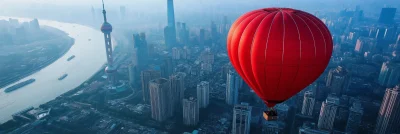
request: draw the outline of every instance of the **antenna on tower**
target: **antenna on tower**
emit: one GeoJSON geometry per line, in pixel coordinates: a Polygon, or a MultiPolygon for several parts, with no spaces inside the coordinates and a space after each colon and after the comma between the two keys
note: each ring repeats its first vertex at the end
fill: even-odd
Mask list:
{"type": "Polygon", "coordinates": [[[106,13],[104,4],[104,0],[102,0],[103,13],[104,21],[105,22],[107,22],[106,13]]]}
{"type": "Polygon", "coordinates": [[[103,12],[105,10],[104,1],[105,0],[102,0],[102,2],[103,12]]]}

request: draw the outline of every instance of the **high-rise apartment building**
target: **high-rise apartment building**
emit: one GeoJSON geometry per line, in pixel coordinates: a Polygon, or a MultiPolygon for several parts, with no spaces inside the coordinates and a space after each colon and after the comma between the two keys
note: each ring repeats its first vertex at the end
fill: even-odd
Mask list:
{"type": "Polygon", "coordinates": [[[338,109],[339,102],[339,98],[335,96],[331,95],[322,103],[322,105],[318,121],[318,125],[317,125],[319,129],[326,130],[332,130],[335,119],[336,114],[338,109]]]}
{"type": "Polygon", "coordinates": [[[205,81],[200,82],[197,86],[197,97],[199,108],[206,108],[208,106],[209,102],[209,82],[205,81]]]}
{"type": "Polygon", "coordinates": [[[177,60],[179,60],[181,55],[180,53],[180,49],[176,47],[173,47],[172,50],[172,59],[177,60]]]}
{"type": "Polygon", "coordinates": [[[363,108],[360,102],[359,101],[355,101],[350,109],[349,117],[348,118],[346,128],[346,133],[353,134],[357,134],[360,127],[361,121],[362,121],[362,117],[364,112],[363,108]]]}
{"type": "Polygon", "coordinates": [[[336,67],[338,68],[332,69],[330,70],[328,76],[327,75],[326,86],[327,86],[331,88],[331,92],[337,94],[337,95],[341,95],[344,92],[348,90],[350,84],[351,76],[350,72],[346,69],[340,66],[336,67]]]}
{"type": "Polygon", "coordinates": [[[303,103],[302,107],[301,114],[307,116],[313,116],[314,107],[315,103],[315,96],[313,92],[314,91],[306,91],[304,95],[303,103]]]}
{"type": "Polygon", "coordinates": [[[235,72],[231,70],[230,70],[228,74],[227,73],[226,90],[226,103],[230,105],[234,105],[238,103],[238,91],[241,86],[243,82],[243,81],[239,75],[235,72]]]}
{"type": "Polygon", "coordinates": [[[393,62],[387,61],[389,62],[384,62],[382,65],[378,79],[378,83],[383,86],[388,87],[393,87],[397,84],[398,84],[400,77],[400,63],[393,62]]]}
{"type": "Polygon", "coordinates": [[[143,96],[143,100],[145,103],[149,103],[150,101],[150,96],[149,85],[149,81],[156,79],[161,77],[161,75],[160,71],[150,70],[145,70],[147,71],[142,71],[141,74],[141,81],[143,96]]]}
{"type": "Polygon", "coordinates": [[[170,84],[170,89],[172,90],[173,94],[173,96],[171,96],[173,100],[174,104],[176,108],[177,109],[181,109],[182,105],[182,101],[184,97],[184,92],[186,87],[185,86],[185,80],[186,74],[182,72],[179,72],[175,74],[170,76],[169,78],[170,84]]]}
{"type": "Polygon", "coordinates": [[[173,62],[171,57],[165,57],[162,62],[161,67],[161,77],[165,78],[169,78],[169,77],[173,72],[173,62]]]}
{"type": "Polygon", "coordinates": [[[251,117],[252,107],[247,103],[243,103],[236,105],[235,106],[233,110],[233,117],[232,130],[232,134],[248,134],[250,133],[250,129],[251,117]]]}
{"type": "Polygon", "coordinates": [[[188,126],[196,126],[199,121],[199,107],[197,99],[193,97],[191,97],[183,99],[183,123],[188,126]]]}
{"type": "Polygon", "coordinates": [[[173,93],[170,88],[169,86],[169,82],[167,79],[163,78],[157,78],[159,79],[154,79],[149,82],[150,94],[151,114],[153,119],[162,122],[174,115],[173,114],[174,108],[173,100],[171,100],[173,93]]]}
{"type": "Polygon", "coordinates": [[[373,38],[372,38],[361,37],[357,39],[356,45],[354,50],[356,53],[363,54],[366,52],[373,51],[375,51],[376,43],[377,43],[375,39],[373,38]]]}
{"type": "Polygon", "coordinates": [[[381,105],[380,109],[378,113],[378,116],[374,132],[377,134],[389,134],[400,133],[400,123],[399,125],[400,119],[400,89],[399,85],[398,85],[393,88],[387,88],[383,99],[381,105]]]}

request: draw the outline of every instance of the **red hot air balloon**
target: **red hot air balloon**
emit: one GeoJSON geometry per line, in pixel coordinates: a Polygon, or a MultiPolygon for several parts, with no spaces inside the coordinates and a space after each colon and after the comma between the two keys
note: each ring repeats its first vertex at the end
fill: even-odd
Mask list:
{"type": "MultiPolygon", "coordinates": [[[[309,85],[321,75],[327,66],[332,54],[333,44],[331,35],[328,29],[320,19],[306,12],[294,9],[286,8],[265,8],[248,12],[237,19],[232,26],[229,32],[227,42],[227,49],[230,60],[232,64],[238,73],[244,80],[265,103],[269,108],[273,108],[277,104],[282,102],[288,99],[309,85]]],[[[264,116],[268,120],[265,115],[269,113],[264,112],[264,116]]]]}

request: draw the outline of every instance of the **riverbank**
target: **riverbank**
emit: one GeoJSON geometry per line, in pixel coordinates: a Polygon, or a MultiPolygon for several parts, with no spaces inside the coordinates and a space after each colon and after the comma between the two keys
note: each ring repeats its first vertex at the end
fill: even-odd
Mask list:
{"type": "MultiPolygon", "coordinates": [[[[74,43],[70,49],[64,55],[49,65],[30,75],[25,77],[9,85],[12,85],[33,78],[37,80],[35,82],[24,87],[9,93],[4,93],[4,89],[10,86],[0,89],[0,124],[13,118],[11,115],[28,107],[36,107],[52,100],[66,92],[77,87],[89,79],[101,69],[106,62],[106,57],[104,43],[104,36],[100,30],[91,28],[91,27],[73,23],[67,23],[49,20],[43,20],[39,19],[41,26],[46,26],[58,29],[66,33],[69,37],[74,39],[74,43]],[[58,78],[64,74],[68,74],[68,77],[60,81],[58,78]],[[66,59],[75,54],[75,58],[69,61],[66,59]]],[[[29,18],[5,17],[0,17],[0,19],[5,19],[12,18],[17,19],[21,22],[33,20],[29,18]]],[[[115,41],[113,45],[118,45],[115,41]]]]}
{"type": "Polygon", "coordinates": [[[43,39],[26,44],[22,45],[14,46],[2,46],[2,55],[0,55],[1,63],[8,66],[0,66],[0,72],[3,76],[0,76],[0,88],[4,87],[36,72],[51,64],[64,55],[71,48],[74,43],[74,39],[68,36],[68,34],[62,31],[55,28],[49,27],[43,27],[41,32],[52,36],[48,36],[48,39],[43,39]]]}

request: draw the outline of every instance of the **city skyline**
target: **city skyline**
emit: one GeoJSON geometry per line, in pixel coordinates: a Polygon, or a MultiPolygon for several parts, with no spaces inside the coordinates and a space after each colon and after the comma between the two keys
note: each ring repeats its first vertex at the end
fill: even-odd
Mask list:
{"type": "MultiPolygon", "coordinates": [[[[0,67],[1,72],[4,68],[11,69],[20,75],[10,77],[0,94],[2,110],[10,108],[8,121],[0,122],[0,133],[55,133],[60,132],[83,133],[181,133],[185,134],[206,133],[228,133],[239,134],[262,133],[324,134],[331,133],[398,133],[400,126],[396,122],[400,121],[399,101],[400,77],[399,64],[399,47],[400,32],[397,26],[400,22],[399,10],[381,6],[373,10],[375,14],[365,13],[367,7],[358,5],[351,8],[342,8],[330,11],[309,12],[310,16],[315,15],[333,37],[333,53],[324,72],[320,69],[321,75],[313,81],[309,80],[311,76],[303,76],[311,83],[292,97],[284,95],[287,100],[273,101],[274,105],[268,104],[269,98],[284,94],[280,92],[274,92],[274,96],[257,96],[268,90],[253,90],[252,87],[265,86],[269,88],[276,85],[278,89],[285,86],[289,92],[295,82],[288,81],[281,84],[273,83],[269,77],[279,73],[268,71],[269,76],[263,79],[257,79],[257,83],[252,83],[249,76],[237,67],[238,63],[245,67],[243,59],[236,63],[232,59],[227,51],[227,44],[232,43],[230,39],[231,26],[237,26],[237,16],[241,11],[226,14],[210,8],[211,18],[194,13],[192,17],[182,16],[182,0],[164,0],[157,12],[162,12],[158,26],[137,23],[142,20],[150,21],[148,14],[132,13],[132,6],[102,0],[102,11],[92,6],[87,6],[87,13],[82,12],[82,16],[87,16],[88,20],[77,20],[73,23],[57,23],[36,18],[28,21],[13,19],[0,20],[0,51],[0,56],[8,56],[5,61],[9,66],[0,67]],[[55,38],[65,39],[59,42],[70,43],[70,46],[52,48],[51,50],[63,49],[65,53],[51,56],[54,60],[42,55],[50,47],[42,44],[47,41],[41,34],[55,38]],[[24,96],[27,99],[42,98],[41,102],[32,103],[10,98],[33,90],[38,89],[43,95],[24,96]],[[37,66],[14,66],[11,62],[22,60],[37,66]],[[106,12],[107,3],[117,8],[106,12]],[[44,70],[49,77],[44,79],[39,70],[44,70]],[[265,115],[274,116],[274,121],[270,121],[265,115]],[[76,85],[60,91],[65,85],[76,85]],[[198,22],[186,21],[190,19],[199,18],[198,22]],[[66,32],[63,34],[58,33],[55,28],[66,32]],[[134,25],[143,29],[130,29],[134,25]],[[30,49],[17,49],[27,45],[30,49]],[[33,57],[23,57],[31,52],[33,57]],[[40,86],[51,90],[39,90],[40,86]],[[46,98],[47,93],[55,96],[46,98]],[[95,66],[89,69],[84,66],[95,66]],[[84,57],[92,57],[93,61],[84,57]],[[86,74],[83,80],[79,78],[86,74]],[[76,84],[70,83],[76,79],[76,84]]],[[[267,56],[268,66],[278,69],[278,64],[272,64],[273,56],[267,56]]],[[[223,9],[231,5],[220,1],[207,5],[218,5],[223,9]]],[[[309,29],[313,39],[321,37],[316,29],[309,29]]],[[[292,9],[279,9],[285,23],[285,14],[291,13],[292,9]]],[[[307,57],[307,48],[300,47],[300,56],[307,57]]],[[[308,40],[302,41],[305,36],[299,37],[300,45],[311,44],[308,40]]],[[[295,17],[288,25],[295,22],[302,17],[295,17]]],[[[270,8],[261,10],[264,12],[277,9],[270,8]]],[[[49,16],[48,18],[63,22],[62,20],[49,16]]],[[[274,46],[270,44],[270,49],[275,51],[274,46]]],[[[282,64],[285,57],[282,50],[282,64]]],[[[306,25],[306,20],[298,23],[306,25]]],[[[283,39],[291,37],[284,34],[283,39]]],[[[248,10],[245,6],[239,10],[248,10]]],[[[272,40],[276,44],[281,40],[272,40]]],[[[312,72],[311,66],[305,66],[312,72]]],[[[272,31],[277,32],[277,26],[272,31]]],[[[257,71],[254,67],[250,71],[257,71]]],[[[314,49],[317,48],[314,40],[314,49]]]]}

